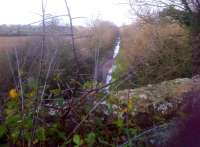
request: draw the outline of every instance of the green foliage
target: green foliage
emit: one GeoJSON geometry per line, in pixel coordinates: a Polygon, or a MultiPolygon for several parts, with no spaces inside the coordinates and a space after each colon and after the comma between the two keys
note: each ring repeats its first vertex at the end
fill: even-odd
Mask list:
{"type": "Polygon", "coordinates": [[[96,138],[96,134],[93,132],[92,132],[88,134],[87,135],[85,139],[85,140],[88,145],[88,146],[92,147],[95,142],[96,138]]]}
{"type": "Polygon", "coordinates": [[[40,141],[45,141],[46,140],[46,136],[45,129],[46,128],[41,127],[37,128],[36,133],[37,139],[40,141]]]}
{"type": "Polygon", "coordinates": [[[122,89],[136,87],[144,85],[149,84],[157,83],[165,80],[169,80],[182,77],[191,77],[192,73],[192,49],[188,30],[183,27],[177,23],[161,22],[157,24],[145,24],[138,26],[133,24],[122,30],[122,50],[117,58],[117,62],[116,63],[117,67],[113,74],[114,78],[118,78],[124,73],[128,71],[132,71],[131,79],[127,82],[119,87],[122,89]],[[132,31],[132,34],[129,33],[132,31]]]}
{"type": "Polygon", "coordinates": [[[6,126],[2,124],[0,126],[0,138],[4,136],[2,135],[5,135],[6,131],[6,126]]]}
{"type": "Polygon", "coordinates": [[[19,114],[15,114],[17,115],[13,115],[8,117],[7,118],[5,123],[10,126],[15,126],[21,123],[22,119],[21,121],[21,116],[19,114]]]}
{"type": "Polygon", "coordinates": [[[83,140],[81,139],[80,135],[76,134],[73,136],[73,142],[75,145],[75,147],[79,147],[83,144],[83,140]]]}
{"type": "MultiPolygon", "coordinates": [[[[89,73],[89,77],[83,78],[79,81],[75,81],[74,72],[73,57],[69,43],[59,45],[59,51],[57,59],[54,64],[56,71],[51,73],[46,86],[43,85],[47,67],[41,74],[41,79],[38,80],[38,67],[33,65],[34,68],[29,69],[29,64],[24,66],[22,77],[22,82],[24,101],[24,109],[22,113],[20,96],[23,95],[15,89],[15,94],[19,95],[14,100],[7,98],[5,101],[5,109],[2,111],[6,119],[0,127],[0,138],[6,136],[6,141],[12,142],[14,146],[30,145],[41,146],[58,146],[63,145],[70,146],[75,145],[75,147],[86,146],[92,147],[97,145],[102,146],[115,146],[129,139],[129,136],[135,136],[139,131],[136,123],[131,120],[126,120],[132,112],[135,112],[134,100],[138,99],[139,96],[134,96],[133,101],[127,100],[121,100],[117,97],[110,95],[106,104],[102,104],[92,112],[76,131],[74,136],[68,136],[80,121],[85,120],[85,116],[92,111],[95,105],[105,96],[105,92],[93,92],[84,97],[79,96],[88,92],[97,84],[96,81],[91,81],[93,69],[93,50],[87,55],[80,58],[81,63],[80,68],[81,74],[89,73]],[[79,85],[76,97],[70,96],[72,94],[67,89],[72,88],[75,84],[79,85]],[[33,72],[30,76],[27,72],[33,72]],[[39,103],[40,107],[36,108],[39,103]],[[46,89],[43,91],[44,86],[46,89]],[[41,101],[41,95],[43,96],[41,101]]],[[[125,47],[126,43],[122,42],[123,46],[116,61],[117,69],[113,74],[113,80],[117,79],[124,73],[133,70],[136,72],[135,79],[131,79],[131,82],[126,82],[124,88],[136,84],[140,85],[165,79],[163,77],[159,80],[158,76],[168,71],[173,67],[178,65],[174,71],[167,75],[167,78],[171,78],[190,74],[190,63],[191,55],[187,37],[183,37],[185,32],[174,34],[175,30],[168,31],[170,27],[178,27],[175,25],[166,25],[162,26],[156,26],[144,27],[144,32],[140,40],[134,48],[145,49],[144,53],[148,53],[148,45],[152,43],[157,52],[152,52],[143,58],[143,62],[139,64],[138,60],[134,58],[130,47],[125,47]],[[162,31],[161,27],[168,27],[162,31]],[[150,32],[154,28],[156,32],[150,32]],[[156,40],[150,40],[151,37],[156,40]],[[155,33],[157,36],[152,37],[155,33]]],[[[100,23],[100,28],[96,28],[99,34],[87,42],[92,44],[91,46],[87,44],[83,47],[92,49],[97,47],[101,44],[100,48],[102,49],[101,56],[107,56],[111,50],[105,50],[111,48],[115,34],[116,28],[112,29],[112,35],[109,29],[100,23]]],[[[43,66],[49,65],[49,60],[46,56],[47,60],[43,66]]],[[[83,43],[81,39],[79,44],[81,48],[83,43]]],[[[134,41],[130,40],[131,44],[134,44],[134,41]]],[[[39,63],[36,59],[36,66],[39,63]]],[[[49,44],[55,46],[53,42],[49,44]]],[[[100,63],[104,59],[101,57],[100,63]]],[[[133,35],[137,37],[135,33],[133,35]]],[[[84,52],[82,54],[88,54],[84,52]]]]}
{"type": "Polygon", "coordinates": [[[119,54],[116,59],[115,62],[115,63],[117,67],[118,72],[116,72],[114,71],[112,76],[113,80],[113,81],[117,79],[119,77],[120,77],[122,72],[126,72],[128,70],[128,66],[127,62],[124,62],[124,58],[123,57],[124,53],[124,49],[122,47],[119,52],[119,54]]]}
{"type": "Polygon", "coordinates": [[[14,128],[13,130],[12,128],[11,136],[12,140],[14,143],[18,140],[20,133],[20,132],[19,128],[14,128]]]}
{"type": "Polygon", "coordinates": [[[82,86],[83,89],[92,89],[93,87],[96,83],[97,82],[91,81],[86,81],[82,86]]]}
{"type": "Polygon", "coordinates": [[[124,120],[120,118],[119,118],[114,122],[118,128],[122,129],[124,126],[124,120]]]}
{"type": "Polygon", "coordinates": [[[162,19],[167,17],[167,16],[172,18],[173,19],[178,21],[182,24],[186,25],[187,26],[191,26],[192,24],[192,17],[191,13],[189,13],[185,11],[179,10],[172,6],[170,6],[166,8],[159,13],[160,18],[162,19]]]}
{"type": "Polygon", "coordinates": [[[56,140],[67,141],[66,135],[65,132],[64,133],[62,129],[61,131],[57,123],[53,123],[55,124],[51,124],[53,125],[47,129],[46,133],[47,135],[46,136],[50,138],[53,137],[55,141],[56,140]]]}

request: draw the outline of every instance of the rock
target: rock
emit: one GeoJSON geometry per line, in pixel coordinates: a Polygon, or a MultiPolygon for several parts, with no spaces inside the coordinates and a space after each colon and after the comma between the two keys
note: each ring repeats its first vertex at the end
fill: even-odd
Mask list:
{"type": "Polygon", "coordinates": [[[188,78],[177,79],[168,81],[165,81],[161,83],[138,88],[135,89],[125,90],[120,91],[114,94],[111,94],[112,102],[114,112],[120,116],[122,116],[127,113],[130,113],[133,117],[134,118],[138,119],[137,114],[145,114],[146,116],[147,117],[142,119],[150,120],[149,116],[157,118],[156,119],[156,120],[169,119],[174,116],[179,109],[181,104],[182,104],[184,94],[189,92],[192,90],[196,89],[200,89],[200,76],[196,76],[190,79],[188,78]],[[127,111],[123,111],[127,109],[124,108],[128,108],[127,111]],[[131,103],[134,106],[130,106],[131,103]]]}
{"type": "MultiPolygon", "coordinates": [[[[148,85],[146,87],[142,87],[134,89],[127,90],[123,90],[111,95],[108,102],[114,105],[113,109],[116,115],[126,118],[127,114],[129,119],[141,131],[138,135],[132,137],[132,146],[138,146],[159,147],[161,146],[166,147],[171,146],[175,147],[182,146],[188,144],[188,146],[199,146],[200,144],[199,137],[200,123],[200,76],[196,76],[190,79],[189,78],[177,79],[163,82],[158,84],[148,85]],[[129,106],[131,104],[134,106],[129,106]]],[[[127,141],[126,143],[121,145],[127,145],[127,141]]]]}
{"type": "Polygon", "coordinates": [[[133,118],[135,118],[134,121],[137,125],[144,129],[147,128],[151,127],[153,125],[153,121],[152,118],[147,114],[149,113],[140,112],[134,115],[136,116],[133,118]]]}

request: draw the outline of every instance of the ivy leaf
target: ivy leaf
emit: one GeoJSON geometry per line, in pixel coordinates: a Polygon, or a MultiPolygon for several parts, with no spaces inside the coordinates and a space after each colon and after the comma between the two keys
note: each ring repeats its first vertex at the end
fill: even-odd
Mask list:
{"type": "Polygon", "coordinates": [[[30,141],[31,139],[31,133],[27,131],[26,132],[25,130],[24,135],[26,141],[30,141]]]}
{"type": "Polygon", "coordinates": [[[36,135],[38,140],[41,141],[45,141],[46,140],[45,129],[43,127],[39,127],[37,130],[36,135]]]}
{"type": "Polygon", "coordinates": [[[6,121],[6,124],[9,125],[17,125],[19,121],[20,123],[21,119],[21,118],[19,114],[13,116],[9,116],[6,121]]]}
{"type": "Polygon", "coordinates": [[[18,128],[17,128],[13,130],[12,131],[11,136],[13,141],[16,142],[19,136],[20,132],[18,128]]]}
{"type": "Polygon", "coordinates": [[[81,146],[83,144],[83,140],[81,139],[80,135],[76,134],[73,136],[73,141],[77,146],[81,146]]]}
{"type": "Polygon", "coordinates": [[[134,128],[124,128],[124,131],[125,133],[130,135],[133,136],[137,134],[138,130],[134,128]]]}
{"type": "Polygon", "coordinates": [[[85,140],[86,140],[87,144],[90,146],[91,146],[95,143],[96,137],[95,133],[92,132],[88,134],[85,140]]]}
{"type": "Polygon", "coordinates": [[[58,131],[57,132],[58,137],[66,141],[67,140],[64,132],[58,131]]]}
{"type": "Polygon", "coordinates": [[[31,129],[33,124],[32,123],[32,118],[29,116],[25,118],[24,117],[24,122],[23,123],[24,127],[29,129],[30,127],[31,129]]]}
{"type": "Polygon", "coordinates": [[[123,128],[124,124],[124,123],[122,119],[119,119],[115,121],[116,126],[119,128],[123,128]]]}
{"type": "Polygon", "coordinates": [[[7,109],[16,109],[18,105],[17,106],[17,101],[9,101],[6,106],[7,106],[7,109]]]}
{"type": "Polygon", "coordinates": [[[0,125],[0,138],[6,133],[6,129],[5,125],[0,125]]]}
{"type": "Polygon", "coordinates": [[[127,105],[128,107],[129,112],[130,111],[133,110],[133,101],[131,100],[129,100],[127,105]]]}

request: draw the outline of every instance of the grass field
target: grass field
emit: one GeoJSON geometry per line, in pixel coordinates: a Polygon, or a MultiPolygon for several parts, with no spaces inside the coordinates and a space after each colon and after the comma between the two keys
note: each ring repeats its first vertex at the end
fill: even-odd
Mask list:
{"type": "Polygon", "coordinates": [[[0,50],[11,49],[15,47],[17,47],[26,43],[31,37],[23,36],[8,36],[10,37],[6,36],[0,36],[0,50]]]}

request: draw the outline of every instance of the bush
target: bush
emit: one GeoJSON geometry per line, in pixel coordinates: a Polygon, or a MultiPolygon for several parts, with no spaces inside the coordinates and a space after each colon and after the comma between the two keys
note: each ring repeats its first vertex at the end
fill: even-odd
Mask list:
{"type": "MultiPolygon", "coordinates": [[[[112,49],[114,41],[115,41],[118,29],[115,25],[109,22],[103,21],[98,20],[91,25],[84,27],[75,27],[75,38],[76,36],[75,44],[77,49],[79,61],[81,63],[86,63],[80,65],[80,69],[82,77],[80,82],[91,80],[93,77],[94,72],[95,56],[94,58],[96,48],[100,48],[100,52],[99,63],[104,62],[112,53],[112,49]]],[[[41,50],[42,40],[40,36],[32,37],[34,36],[27,36],[21,37],[13,36],[15,37],[9,36],[11,37],[1,37],[0,41],[4,42],[5,45],[0,46],[0,50],[7,50],[10,58],[8,61],[6,53],[2,53],[0,56],[0,64],[2,65],[0,68],[1,73],[0,74],[1,77],[0,82],[0,91],[3,87],[4,84],[7,88],[4,87],[4,91],[7,91],[9,88],[14,86],[12,78],[10,71],[9,64],[11,64],[15,77],[17,73],[14,48],[16,48],[19,55],[20,65],[25,77],[25,79],[31,77],[36,79],[38,75],[40,66],[41,50]]],[[[56,57],[53,63],[50,78],[51,80],[55,76],[59,75],[62,80],[67,80],[69,81],[74,78],[75,72],[76,72],[74,58],[71,45],[71,38],[59,34],[64,33],[59,31],[63,27],[55,26],[57,29],[47,26],[47,33],[45,41],[44,57],[43,61],[43,71],[41,75],[43,79],[44,79],[48,69],[49,63],[54,55],[56,49],[58,51],[56,57]]]]}
{"type": "Polygon", "coordinates": [[[75,37],[82,35],[81,31],[85,32],[89,31],[89,35],[92,39],[83,36],[85,39],[76,40],[76,47],[78,51],[77,55],[80,62],[80,81],[77,81],[76,69],[71,42],[71,38],[65,36],[61,36],[52,30],[46,34],[44,45],[41,37],[31,37],[25,42],[20,42],[19,46],[14,46],[13,50],[8,47],[8,59],[6,55],[1,54],[0,59],[0,85],[0,142],[1,147],[3,142],[13,146],[62,146],[83,146],[81,145],[94,146],[100,142],[96,136],[103,141],[107,141],[111,143],[120,142],[116,139],[122,133],[115,125],[116,118],[112,118],[112,125],[106,117],[106,125],[104,123],[104,109],[96,109],[96,102],[100,103],[106,97],[107,93],[102,92],[103,88],[99,90],[92,89],[95,82],[89,82],[92,78],[94,63],[93,55],[96,48],[100,48],[101,52],[100,63],[105,55],[107,58],[111,52],[117,29],[113,24],[106,22],[97,22],[94,27],[86,27],[81,30],[75,28],[76,33],[75,37]],[[109,129],[109,125],[114,126],[114,131],[119,132],[112,141],[110,133],[107,137],[104,137],[109,129]],[[88,74],[88,79],[82,76],[88,74]],[[106,126],[107,131],[104,131],[104,126],[106,126]],[[73,132],[76,127],[80,128],[73,132]],[[57,49],[57,54],[54,53],[57,49]],[[12,74],[9,73],[12,69],[12,74]],[[14,78],[16,82],[11,79],[14,78]],[[84,53],[87,52],[88,56],[84,53]],[[9,69],[9,64],[11,65],[9,69]]]}
{"type": "Polygon", "coordinates": [[[190,77],[192,73],[192,50],[190,46],[189,38],[189,34],[186,29],[185,29],[175,22],[171,24],[162,22],[158,23],[152,24],[133,24],[129,26],[126,26],[121,30],[122,34],[122,47],[117,63],[118,68],[116,70],[114,74],[115,77],[125,71],[132,71],[134,74],[131,82],[137,86],[141,86],[142,85],[152,83],[156,83],[165,80],[169,80],[174,79],[180,77],[190,77]],[[120,69],[120,65],[119,60],[122,64],[124,61],[127,65],[125,69],[120,69]]]}

